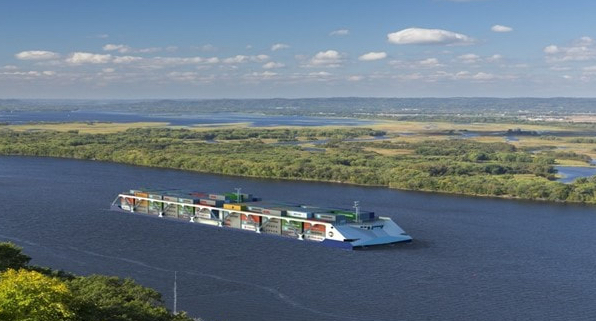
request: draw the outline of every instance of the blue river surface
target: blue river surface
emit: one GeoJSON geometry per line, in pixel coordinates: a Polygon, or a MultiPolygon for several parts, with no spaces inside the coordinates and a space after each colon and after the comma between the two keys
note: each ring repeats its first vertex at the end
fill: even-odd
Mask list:
{"type": "Polygon", "coordinates": [[[326,183],[241,178],[99,162],[36,157],[0,157],[0,241],[11,241],[23,247],[26,254],[33,257],[32,263],[85,275],[97,273],[130,277],[163,293],[167,305],[172,308],[174,271],[178,271],[178,308],[207,320],[596,320],[596,207],[576,205],[455,196],[326,183]],[[266,199],[344,207],[359,199],[363,208],[392,218],[415,239],[412,243],[354,251],[329,248],[302,241],[272,237],[140,215],[109,211],[110,204],[119,192],[138,187],[165,187],[212,191],[229,191],[236,187],[266,199]]]}
{"type": "Polygon", "coordinates": [[[234,123],[248,123],[252,126],[257,127],[286,126],[322,126],[326,125],[341,126],[352,126],[373,124],[374,121],[356,119],[352,118],[330,117],[298,116],[268,115],[259,114],[227,113],[185,114],[178,115],[174,114],[146,114],[102,111],[46,111],[24,112],[0,112],[0,123],[19,124],[34,122],[87,122],[91,121],[127,123],[134,122],[166,122],[171,125],[180,126],[206,125],[213,126],[234,123]]]}
{"type": "Polygon", "coordinates": [[[571,183],[578,178],[583,177],[590,177],[596,175],[596,166],[555,166],[558,172],[562,177],[557,180],[564,183],[571,183]]]}

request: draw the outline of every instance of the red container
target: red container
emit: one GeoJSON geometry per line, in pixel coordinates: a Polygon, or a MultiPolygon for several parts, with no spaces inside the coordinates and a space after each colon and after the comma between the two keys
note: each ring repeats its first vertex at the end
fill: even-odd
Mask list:
{"type": "Polygon", "coordinates": [[[241,216],[241,220],[247,222],[260,223],[261,219],[261,217],[256,215],[248,215],[242,214],[241,216]]]}
{"type": "Polygon", "coordinates": [[[313,224],[305,222],[304,225],[304,231],[306,231],[310,229],[311,232],[319,232],[323,234],[324,234],[326,230],[326,226],[321,224],[313,224]]]}

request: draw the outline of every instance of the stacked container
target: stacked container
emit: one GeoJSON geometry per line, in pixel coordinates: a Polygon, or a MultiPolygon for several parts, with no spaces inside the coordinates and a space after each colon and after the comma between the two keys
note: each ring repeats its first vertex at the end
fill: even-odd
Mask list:
{"type": "Polygon", "coordinates": [[[237,203],[225,203],[227,204],[223,204],[223,208],[226,209],[240,211],[245,211],[247,210],[247,206],[245,204],[237,203]]]}
{"type": "Polygon", "coordinates": [[[318,224],[306,223],[305,221],[304,226],[304,235],[305,239],[307,239],[317,241],[323,241],[325,238],[326,226],[322,224],[318,224]]]}
{"type": "Polygon", "coordinates": [[[150,199],[159,200],[159,201],[149,201],[148,204],[148,212],[149,214],[158,215],[163,212],[163,204],[161,201],[164,197],[162,195],[150,193],[148,196],[150,199]]]}
{"type": "Polygon", "coordinates": [[[224,211],[224,217],[225,217],[224,221],[224,225],[228,227],[235,228],[241,228],[241,218],[239,213],[231,213],[224,211]]]}
{"type": "Polygon", "coordinates": [[[261,217],[257,215],[248,215],[242,214],[241,217],[241,229],[246,230],[257,231],[258,227],[259,226],[261,221],[261,217]]]}
{"type": "MultiPolygon", "coordinates": [[[[190,217],[194,216],[195,212],[195,207],[191,206],[182,205],[178,205],[178,218],[190,219],[190,217]]],[[[178,200],[179,203],[190,204],[196,204],[200,203],[198,198],[190,197],[179,197],[178,200]]]]}
{"type": "Polygon", "coordinates": [[[290,221],[282,220],[282,226],[281,224],[282,232],[281,230],[282,235],[292,237],[296,237],[303,232],[302,227],[303,226],[302,222],[296,221],[290,221]]]}
{"type": "MultiPolygon", "coordinates": [[[[175,204],[165,204],[164,207],[164,215],[168,217],[172,217],[177,218],[178,216],[178,206],[175,204]]],[[[162,199],[166,202],[178,202],[178,196],[176,195],[164,195],[162,199]]]]}
{"type": "MultiPolygon", "coordinates": [[[[150,203],[146,200],[137,200],[135,203],[135,212],[144,213],[148,213],[148,203],[150,203]]],[[[148,193],[142,191],[136,190],[131,190],[132,193],[134,193],[134,196],[146,198],[148,198],[148,193]]]]}
{"type": "Polygon", "coordinates": [[[272,218],[268,220],[264,219],[265,221],[263,222],[261,231],[262,233],[271,234],[281,235],[282,230],[281,229],[281,219],[272,218]]]}

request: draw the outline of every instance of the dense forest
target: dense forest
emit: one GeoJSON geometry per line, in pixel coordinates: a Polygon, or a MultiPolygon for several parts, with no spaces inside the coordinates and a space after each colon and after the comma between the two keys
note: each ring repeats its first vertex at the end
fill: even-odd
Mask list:
{"type": "Polygon", "coordinates": [[[173,314],[166,309],[159,293],[152,289],[141,286],[132,280],[100,275],[78,276],[62,271],[57,271],[47,268],[29,265],[31,258],[22,253],[22,249],[11,243],[0,243],[0,320],[5,321],[115,321],[190,321],[194,320],[183,313],[173,314]]]}
{"type": "Polygon", "coordinates": [[[41,131],[20,132],[9,130],[0,131],[0,154],[61,157],[107,161],[130,164],[253,177],[312,180],[383,186],[402,189],[541,200],[596,203],[596,177],[578,179],[572,185],[553,181],[556,171],[553,166],[555,159],[585,160],[585,156],[570,152],[520,150],[508,143],[485,143],[468,140],[449,139],[408,142],[396,140],[351,142],[343,139],[363,135],[382,135],[383,132],[360,128],[329,129],[218,129],[203,131],[182,129],[155,128],[151,129],[132,129],[122,132],[106,134],[81,134],[76,131],[65,132],[41,131]],[[305,138],[312,139],[326,138],[330,140],[315,151],[298,145],[267,143],[262,140],[291,141],[305,138]]]}

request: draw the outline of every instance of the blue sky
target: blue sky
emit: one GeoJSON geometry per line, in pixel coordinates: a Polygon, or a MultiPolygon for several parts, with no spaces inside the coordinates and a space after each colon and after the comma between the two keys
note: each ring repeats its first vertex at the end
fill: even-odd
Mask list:
{"type": "Polygon", "coordinates": [[[563,1],[458,0],[328,1],[68,1],[6,1],[0,2],[0,98],[248,98],[358,96],[413,97],[491,96],[498,97],[535,96],[541,97],[564,96],[596,97],[596,2],[587,0],[563,1]]]}

